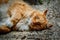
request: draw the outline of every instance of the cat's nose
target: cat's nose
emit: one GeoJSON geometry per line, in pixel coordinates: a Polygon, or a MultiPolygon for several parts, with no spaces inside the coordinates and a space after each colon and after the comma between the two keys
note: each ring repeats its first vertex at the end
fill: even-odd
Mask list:
{"type": "Polygon", "coordinates": [[[47,28],[49,28],[53,26],[53,24],[47,24],[47,28]]]}

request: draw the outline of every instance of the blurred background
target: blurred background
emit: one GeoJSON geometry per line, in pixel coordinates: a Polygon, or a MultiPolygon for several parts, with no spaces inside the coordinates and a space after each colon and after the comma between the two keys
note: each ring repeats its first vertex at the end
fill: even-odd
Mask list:
{"type": "MultiPolygon", "coordinates": [[[[44,10],[48,9],[48,12],[46,18],[47,16],[48,21],[52,23],[53,25],[53,27],[52,28],[40,31],[23,31],[25,32],[18,31],[20,32],[13,31],[9,33],[4,35],[0,35],[0,40],[60,40],[60,0],[18,0],[21,1],[28,2],[26,3],[30,5],[31,6],[33,6],[31,7],[37,10],[39,10],[43,12],[44,10]]],[[[3,23],[6,19],[7,17],[7,11],[9,6],[15,1],[17,0],[0,0],[0,26],[2,22],[3,23]]]]}

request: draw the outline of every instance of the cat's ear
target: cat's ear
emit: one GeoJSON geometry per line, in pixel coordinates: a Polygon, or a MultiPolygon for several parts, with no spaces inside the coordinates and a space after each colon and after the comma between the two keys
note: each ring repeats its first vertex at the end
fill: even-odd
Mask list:
{"type": "Polygon", "coordinates": [[[45,15],[47,15],[47,11],[49,10],[46,10],[42,13],[45,15]]]}

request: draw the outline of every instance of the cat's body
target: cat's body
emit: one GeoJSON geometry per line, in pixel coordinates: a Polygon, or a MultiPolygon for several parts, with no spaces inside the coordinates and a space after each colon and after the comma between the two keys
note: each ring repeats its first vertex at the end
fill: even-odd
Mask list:
{"type": "MultiPolygon", "coordinates": [[[[40,12],[34,9],[27,4],[23,2],[16,2],[14,3],[9,7],[8,12],[9,17],[7,21],[6,19],[5,26],[8,26],[5,28],[9,28],[8,27],[13,29],[14,30],[18,30],[16,29],[21,30],[39,30],[46,29],[46,27],[48,23],[47,18],[46,20],[46,16],[47,10],[43,12],[40,12]]],[[[4,27],[4,26],[3,25],[3,27],[4,27]]],[[[1,28],[0,27],[0,29],[1,29],[1,28]]]]}

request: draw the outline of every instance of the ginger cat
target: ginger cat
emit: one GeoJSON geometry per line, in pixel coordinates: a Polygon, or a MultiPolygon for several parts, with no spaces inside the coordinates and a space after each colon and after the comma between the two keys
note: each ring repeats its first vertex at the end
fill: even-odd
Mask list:
{"type": "Polygon", "coordinates": [[[15,2],[9,7],[8,12],[8,16],[9,16],[5,23],[1,25],[3,26],[0,27],[0,32],[4,31],[3,32],[3,33],[8,32],[10,32],[12,30],[42,30],[48,28],[50,28],[52,25],[49,24],[46,18],[47,10],[43,11],[45,12],[41,12],[39,11],[34,9],[27,4],[23,2],[17,2],[19,1],[15,2]],[[47,26],[48,25],[50,26],[47,26]]]}

